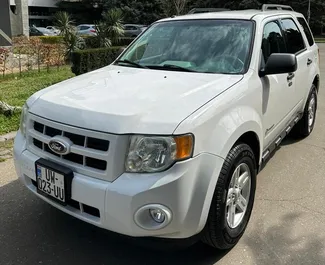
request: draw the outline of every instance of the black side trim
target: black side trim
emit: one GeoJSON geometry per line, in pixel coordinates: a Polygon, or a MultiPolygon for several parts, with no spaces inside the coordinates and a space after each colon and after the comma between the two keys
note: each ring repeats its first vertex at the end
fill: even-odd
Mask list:
{"type": "Polygon", "coordinates": [[[259,171],[261,171],[265,166],[271,157],[271,156],[278,148],[283,140],[290,132],[293,128],[299,121],[303,116],[303,113],[298,113],[298,114],[294,116],[294,118],[285,128],[280,135],[278,135],[272,143],[263,151],[262,158],[262,162],[260,166],[259,171]]]}

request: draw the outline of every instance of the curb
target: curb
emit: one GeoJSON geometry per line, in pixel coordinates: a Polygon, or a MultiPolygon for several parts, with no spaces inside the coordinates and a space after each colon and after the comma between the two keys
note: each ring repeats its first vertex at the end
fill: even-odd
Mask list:
{"type": "Polygon", "coordinates": [[[14,139],[16,137],[17,131],[13,132],[11,132],[7,134],[3,135],[0,135],[0,142],[3,142],[14,139]]]}

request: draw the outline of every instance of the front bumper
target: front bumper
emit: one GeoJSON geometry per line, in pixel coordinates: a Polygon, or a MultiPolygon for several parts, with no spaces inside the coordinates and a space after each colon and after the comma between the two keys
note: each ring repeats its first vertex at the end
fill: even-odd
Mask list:
{"type": "Polygon", "coordinates": [[[16,136],[14,149],[15,167],[19,177],[29,190],[45,201],[59,209],[77,218],[102,228],[125,235],[137,237],[150,236],[168,238],[187,238],[199,233],[205,225],[216,183],[224,160],[211,154],[201,154],[189,160],[176,164],[169,170],[161,173],[149,174],[135,174],[125,173],[113,182],[109,182],[74,173],[71,190],[73,200],[82,207],[63,206],[38,194],[33,183],[36,179],[35,168],[35,162],[40,158],[26,149],[26,141],[20,132],[16,136]],[[172,213],[171,220],[167,226],[160,228],[145,229],[138,225],[134,218],[139,209],[149,204],[162,205],[172,213]],[[99,217],[83,211],[83,206],[89,206],[99,210],[99,217]]]}

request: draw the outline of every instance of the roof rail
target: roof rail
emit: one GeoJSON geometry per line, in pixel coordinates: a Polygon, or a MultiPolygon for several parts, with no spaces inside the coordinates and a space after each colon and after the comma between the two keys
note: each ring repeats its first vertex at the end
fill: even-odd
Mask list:
{"type": "Polygon", "coordinates": [[[283,5],[271,4],[264,4],[262,7],[262,11],[277,10],[283,10],[290,11],[294,11],[292,7],[287,5],[283,5]]]}
{"type": "Polygon", "coordinates": [[[189,14],[205,13],[216,12],[228,11],[231,9],[221,8],[194,8],[187,13],[189,14]]]}

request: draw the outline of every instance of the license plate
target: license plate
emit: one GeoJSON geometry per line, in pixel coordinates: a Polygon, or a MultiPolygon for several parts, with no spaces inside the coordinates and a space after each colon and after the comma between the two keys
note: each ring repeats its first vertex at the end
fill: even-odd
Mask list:
{"type": "Polygon", "coordinates": [[[37,161],[35,167],[36,165],[37,192],[41,194],[57,201],[62,204],[66,204],[66,203],[70,196],[71,192],[72,171],[59,165],[57,165],[51,162],[42,159],[37,161]]]}

